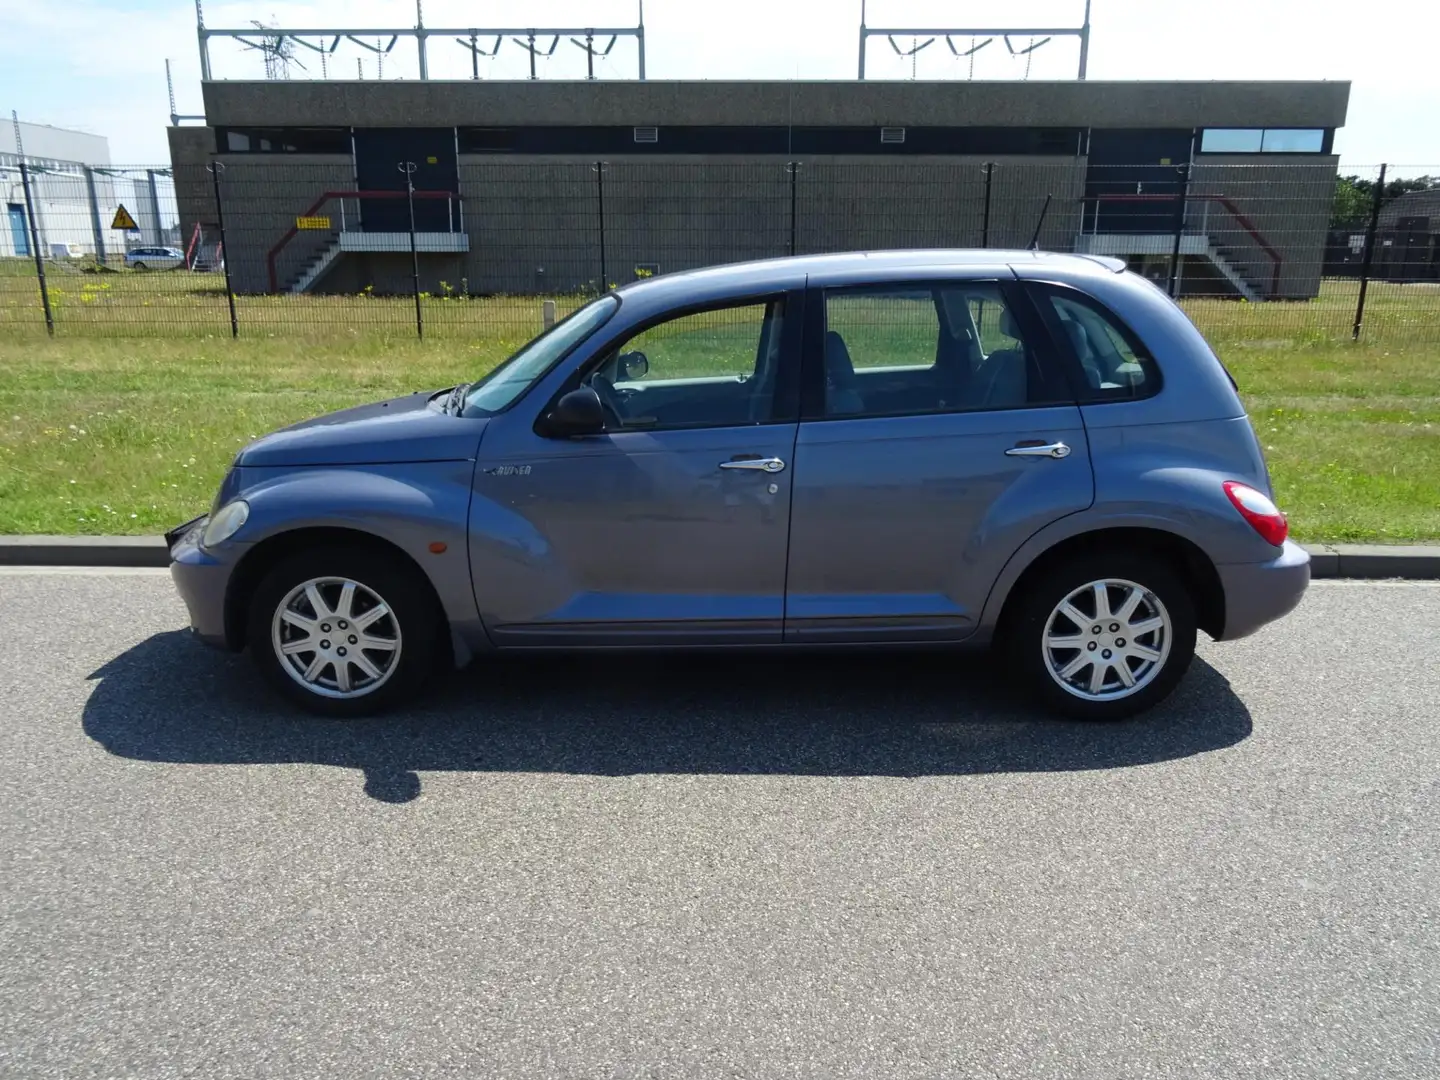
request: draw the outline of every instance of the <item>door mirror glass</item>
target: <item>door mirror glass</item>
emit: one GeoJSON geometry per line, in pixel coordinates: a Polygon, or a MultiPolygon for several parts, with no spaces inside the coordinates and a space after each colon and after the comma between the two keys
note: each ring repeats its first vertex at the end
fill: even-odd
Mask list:
{"type": "Polygon", "coordinates": [[[619,355],[618,373],[622,381],[633,381],[643,378],[648,374],[650,367],[647,356],[641,351],[631,351],[619,355]]]}
{"type": "Polygon", "coordinates": [[[563,394],[547,418],[548,433],[556,437],[570,437],[602,433],[605,427],[605,414],[601,399],[596,391],[587,385],[563,394]]]}

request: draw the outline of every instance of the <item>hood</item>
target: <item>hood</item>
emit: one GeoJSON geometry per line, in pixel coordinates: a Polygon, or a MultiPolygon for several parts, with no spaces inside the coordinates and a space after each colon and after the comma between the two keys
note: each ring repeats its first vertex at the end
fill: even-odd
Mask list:
{"type": "Polygon", "coordinates": [[[436,393],[428,391],[335,412],[280,429],[244,447],[235,463],[247,467],[340,465],[402,463],[473,459],[487,420],[447,415],[429,403],[436,393]]]}

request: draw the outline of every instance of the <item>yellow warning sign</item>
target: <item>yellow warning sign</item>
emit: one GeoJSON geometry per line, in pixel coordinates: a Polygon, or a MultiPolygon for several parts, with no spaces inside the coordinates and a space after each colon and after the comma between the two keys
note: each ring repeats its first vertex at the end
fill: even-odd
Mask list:
{"type": "Polygon", "coordinates": [[[329,230],[331,226],[331,219],[327,216],[301,216],[296,218],[295,225],[298,230],[329,230]]]}
{"type": "Polygon", "coordinates": [[[139,227],[130,213],[122,204],[117,209],[111,225],[111,230],[138,231],[139,227]]]}

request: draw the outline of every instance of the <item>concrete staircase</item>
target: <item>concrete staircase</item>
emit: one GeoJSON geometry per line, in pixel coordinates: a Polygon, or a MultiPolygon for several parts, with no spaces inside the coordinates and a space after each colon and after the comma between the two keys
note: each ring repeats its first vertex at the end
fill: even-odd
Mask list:
{"type": "MultiPolygon", "coordinates": [[[[329,269],[340,256],[348,252],[388,253],[409,255],[411,248],[411,235],[407,232],[366,232],[356,231],[341,231],[325,246],[316,250],[295,273],[282,291],[291,295],[308,291],[329,269]]],[[[461,232],[417,232],[414,237],[415,250],[419,253],[465,253],[469,251],[469,235],[461,232]]]]}
{"type": "Polygon", "coordinates": [[[284,290],[287,294],[295,295],[308,291],[318,278],[327,271],[341,252],[341,241],[338,235],[322,248],[315,251],[299,269],[284,290]]]}
{"type": "MultiPolygon", "coordinates": [[[[1242,270],[1235,260],[1233,250],[1215,244],[1208,235],[1184,234],[1181,238],[1180,255],[1202,257],[1242,298],[1256,303],[1264,297],[1261,287],[1242,270]]],[[[1154,255],[1170,256],[1174,249],[1174,234],[1087,233],[1076,238],[1076,253],[1121,256],[1154,255]]]]}

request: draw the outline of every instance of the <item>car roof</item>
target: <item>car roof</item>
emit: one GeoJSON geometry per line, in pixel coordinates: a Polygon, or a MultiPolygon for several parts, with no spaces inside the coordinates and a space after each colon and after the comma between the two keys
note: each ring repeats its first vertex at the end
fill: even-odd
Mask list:
{"type": "Polygon", "coordinates": [[[619,287],[616,291],[626,302],[641,301],[646,308],[686,299],[701,300],[799,288],[805,284],[822,285],[864,280],[873,274],[879,281],[913,273],[992,270],[1000,273],[1012,267],[1041,265],[1080,274],[1121,273],[1126,265],[1119,259],[1033,250],[1005,249],[913,249],[833,253],[783,257],[733,263],[648,277],[619,287]]]}

